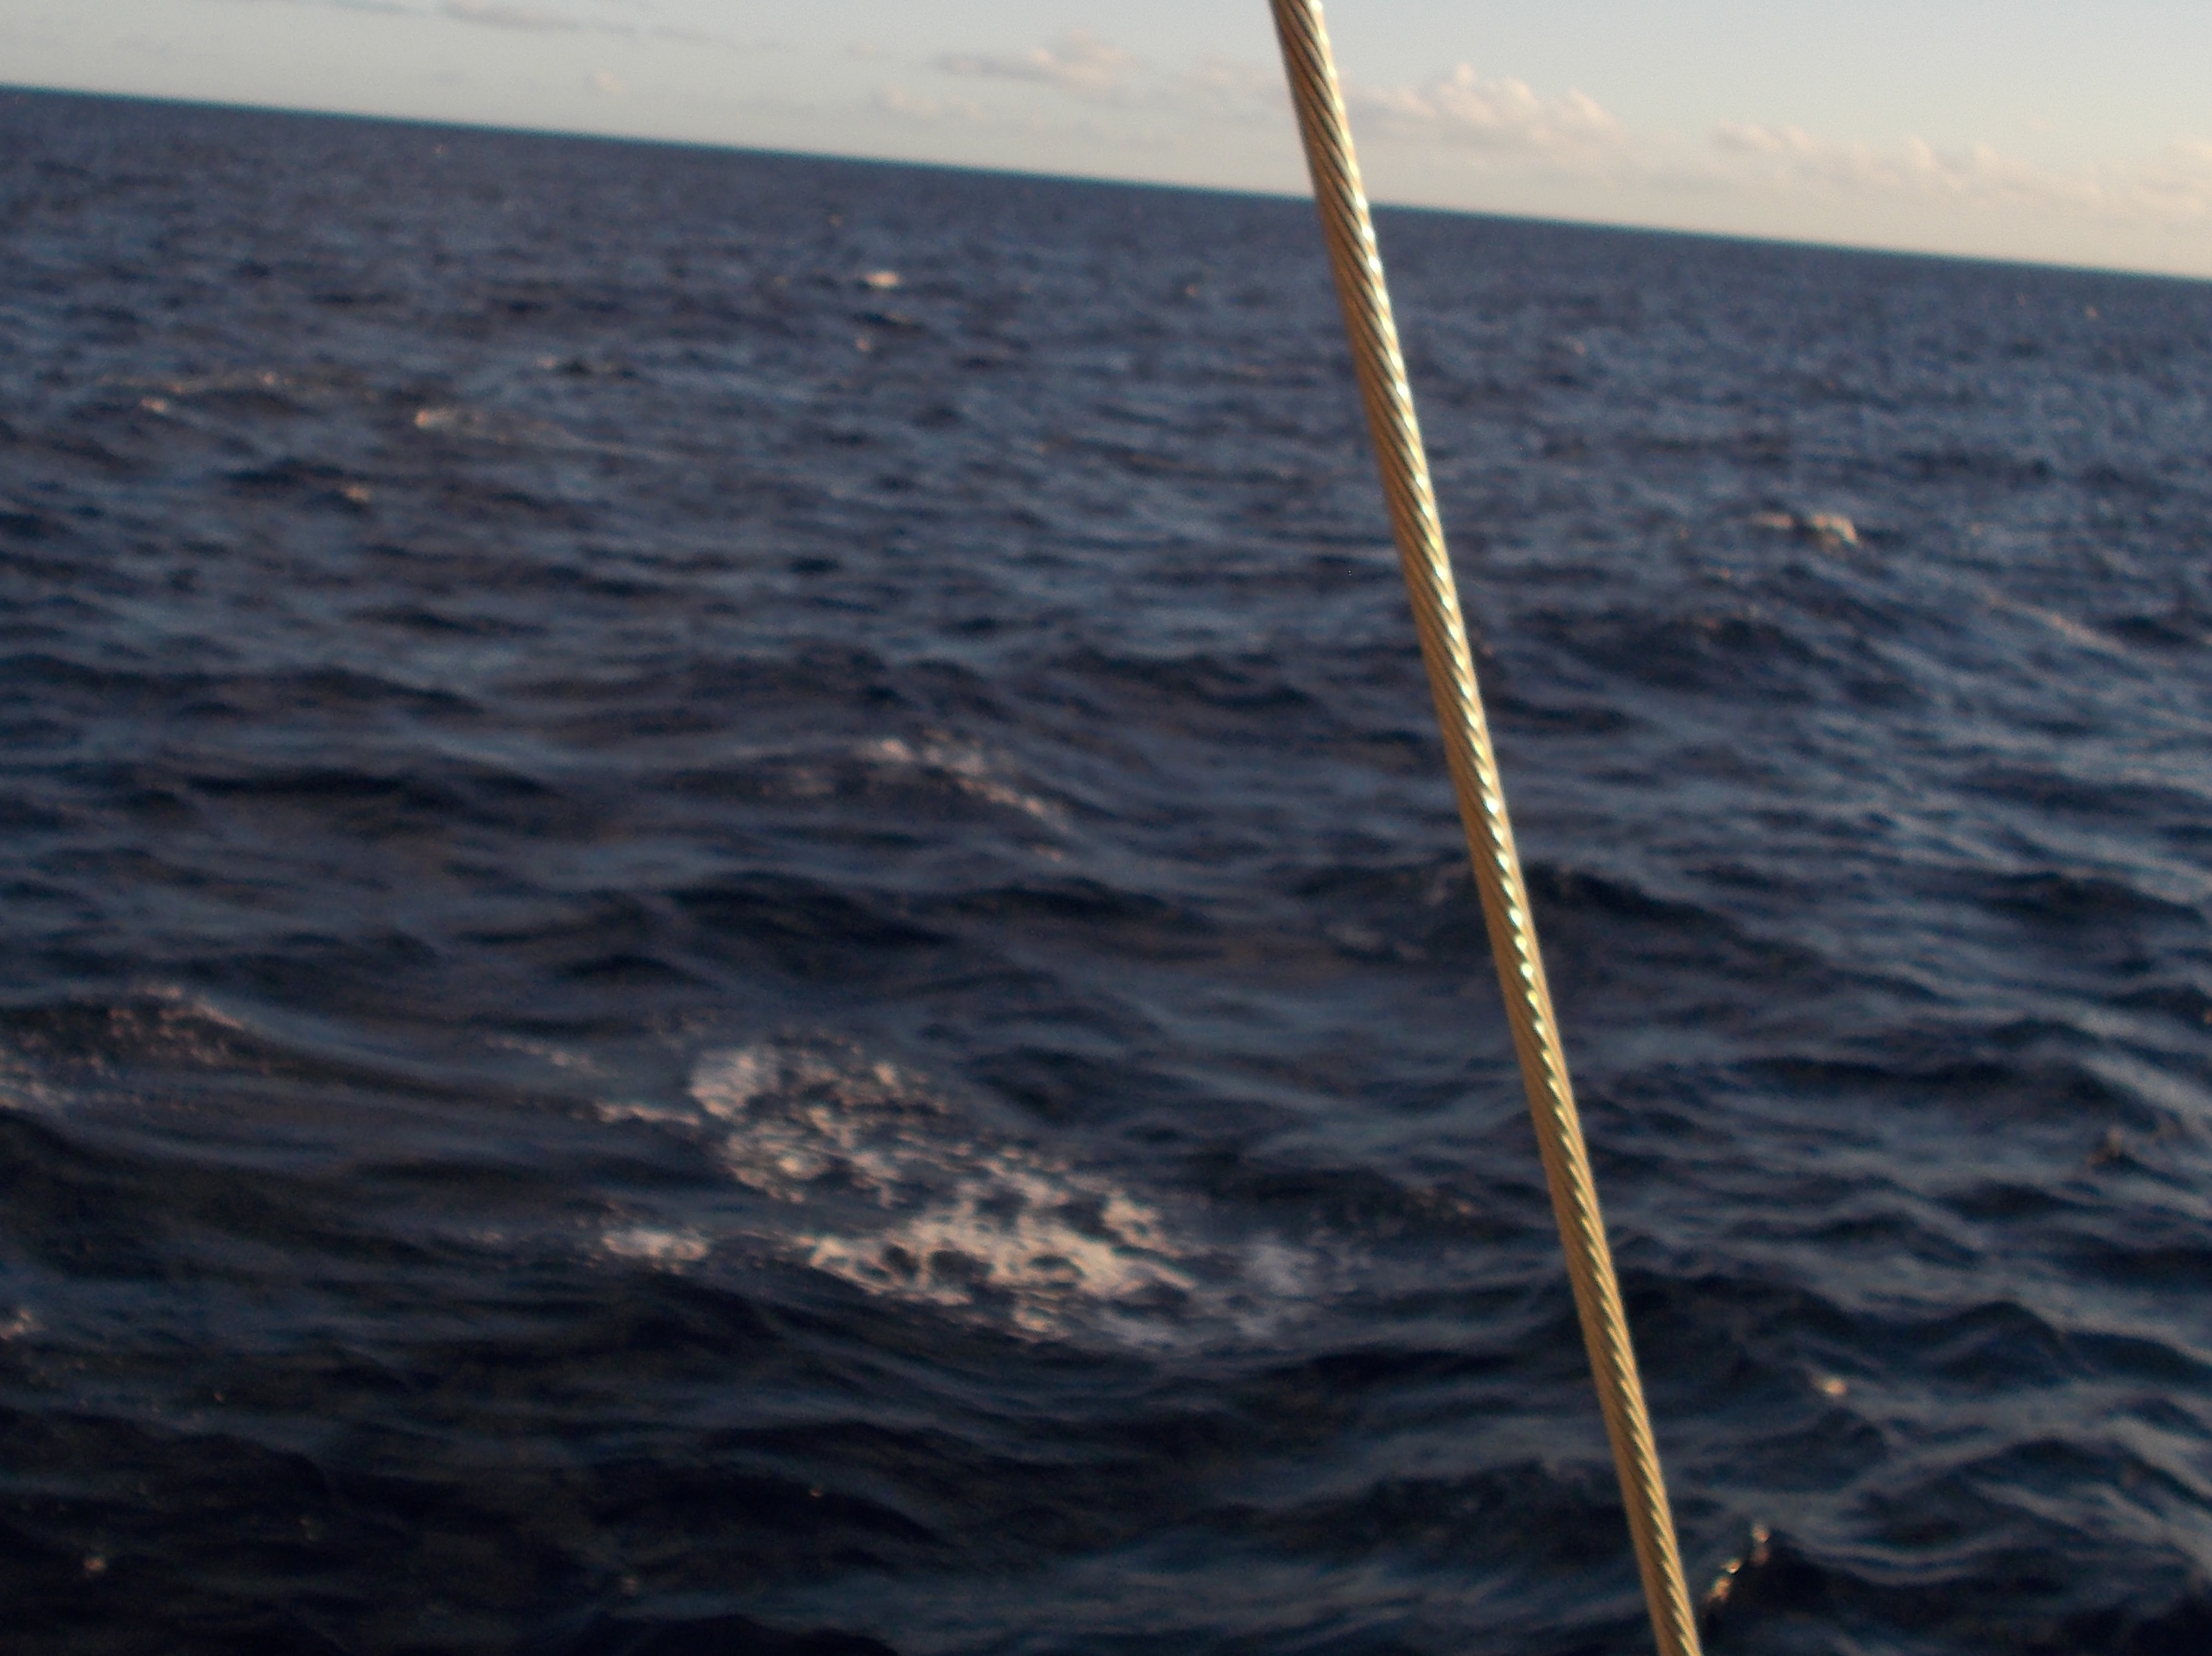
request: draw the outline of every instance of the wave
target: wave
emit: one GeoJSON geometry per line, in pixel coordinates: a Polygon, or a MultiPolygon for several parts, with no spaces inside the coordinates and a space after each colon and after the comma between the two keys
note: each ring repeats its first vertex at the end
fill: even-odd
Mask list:
{"type": "Polygon", "coordinates": [[[779,1246],[811,1268],[868,1294],[986,1321],[1025,1336],[1139,1344],[1255,1338],[1295,1312],[1314,1265],[1300,1251],[1278,1243],[1208,1241],[1164,1196],[1140,1196],[1103,1171],[1086,1169],[961,1113],[892,1063],[817,1044],[774,1041],[705,1056],[694,1071],[690,1093],[705,1115],[728,1131],[719,1151],[732,1179],[793,1212],[775,1233],[779,1246]]]}
{"type": "MultiPolygon", "coordinates": [[[[1634,1650],[1646,1642],[1573,1308],[1310,210],[1293,201],[0,93],[11,391],[0,435],[0,1593],[27,1649],[669,1650],[1634,1650]]],[[[2212,1424],[2209,1017],[2201,286],[1385,211],[1380,215],[1585,1123],[1697,1580],[1717,1581],[1717,1650],[2197,1651],[2212,1424]]]]}

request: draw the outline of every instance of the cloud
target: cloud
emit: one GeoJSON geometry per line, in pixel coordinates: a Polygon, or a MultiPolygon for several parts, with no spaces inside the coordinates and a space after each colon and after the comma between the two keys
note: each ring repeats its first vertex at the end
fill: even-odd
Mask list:
{"type": "Polygon", "coordinates": [[[400,0],[223,0],[223,3],[268,3],[301,6],[315,5],[328,9],[383,15],[402,16],[420,19],[428,15],[421,6],[400,3],[400,0]]]}
{"type": "MultiPolygon", "coordinates": [[[[443,0],[437,15],[450,20],[474,25],[539,33],[586,33],[634,40],[657,39],[683,44],[712,46],[741,52],[770,49],[775,43],[764,40],[745,41],[721,33],[672,26],[647,26],[579,16],[506,0],[443,0]]],[[[361,0],[323,0],[327,4],[355,4],[361,0]]]]}
{"type": "Polygon", "coordinates": [[[935,67],[946,73],[1042,83],[1079,96],[1097,99],[1107,98],[1121,90],[1134,61],[1129,53],[1082,29],[1064,34],[1056,44],[1016,55],[951,54],[938,58],[935,67]]]}
{"type": "MultiPolygon", "coordinates": [[[[509,0],[422,0],[415,4],[396,0],[210,0],[216,4],[277,4],[394,16],[418,21],[444,21],[533,33],[591,33],[635,41],[665,41],[748,53],[783,49],[780,41],[764,37],[748,39],[705,30],[665,25],[641,24],[557,10],[509,0]]],[[[650,10],[643,0],[596,0],[601,11],[611,6],[637,11],[650,10]]]]}
{"type": "Polygon", "coordinates": [[[1585,155],[1620,149],[1626,138],[1616,118],[1595,100],[1577,90],[1553,99],[1540,95],[1527,82],[1512,78],[1482,80],[1470,64],[1465,64],[1418,87],[1352,89],[1346,96],[1351,112],[1394,139],[1422,141],[1505,155],[1585,155]]]}
{"type": "Polygon", "coordinates": [[[2040,167],[1983,143],[1942,150],[1915,136],[1890,148],[1823,139],[1796,127],[1723,123],[1712,130],[1711,147],[1724,175],[1737,185],[2034,209],[2100,218],[2188,223],[2212,215],[2212,144],[2181,142],[2134,164],[2092,166],[2065,172],[2040,167]]]}
{"type": "Polygon", "coordinates": [[[2136,168],[2131,182],[2136,198],[2147,209],[2172,219],[2193,221],[2212,215],[2212,142],[2179,142],[2167,147],[2136,168]]]}
{"type": "Polygon", "coordinates": [[[1987,143],[1944,152],[1915,136],[1888,150],[1863,143],[1838,143],[1820,138],[1798,127],[1722,123],[1712,130],[1714,149],[1746,175],[1797,185],[1956,197],[2038,196],[2064,195],[2077,205],[2087,204],[2094,188],[2084,180],[2066,180],[2007,157],[1987,143]]]}
{"type": "Polygon", "coordinates": [[[1285,115],[1288,109],[1288,90],[1279,69],[1272,66],[1264,70],[1210,56],[1164,88],[1156,101],[1195,113],[1226,115],[1246,120],[1261,114],[1285,115]]]}
{"type": "Polygon", "coordinates": [[[574,17],[540,10],[533,7],[507,3],[501,0],[446,0],[440,10],[444,16],[471,24],[538,33],[580,31],[585,26],[574,17]]]}
{"type": "Polygon", "coordinates": [[[1287,95],[1280,67],[1271,63],[1262,69],[1207,55],[1179,73],[1146,61],[1086,30],[1070,30],[1052,45],[1012,54],[956,53],[937,56],[929,66],[945,75],[1018,82],[1045,87],[1089,103],[1199,121],[1224,118],[1243,123],[1264,118],[1287,119],[1287,95]]]}
{"type": "Polygon", "coordinates": [[[934,123],[949,119],[973,121],[985,119],[985,111],[972,100],[961,98],[937,98],[916,95],[894,85],[879,89],[874,100],[879,109],[907,118],[934,123]]]}

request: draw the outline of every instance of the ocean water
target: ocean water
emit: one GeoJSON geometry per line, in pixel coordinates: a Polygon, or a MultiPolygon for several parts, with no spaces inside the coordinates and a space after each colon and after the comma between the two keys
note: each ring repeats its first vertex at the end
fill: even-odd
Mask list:
{"type": "MultiPolygon", "coordinates": [[[[0,1589],[12,1650],[79,1653],[799,1653],[1597,1656],[1648,1648],[1628,1547],[1310,209],[1304,203],[12,93],[0,97],[0,1589]]],[[[2212,286],[1394,211],[1380,227],[1688,1560],[1715,1653],[2198,1656],[2212,1623],[2212,286]]]]}

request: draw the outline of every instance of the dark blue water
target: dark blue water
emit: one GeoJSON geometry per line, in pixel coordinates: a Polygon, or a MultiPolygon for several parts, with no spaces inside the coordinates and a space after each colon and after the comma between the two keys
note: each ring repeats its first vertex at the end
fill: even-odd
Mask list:
{"type": "MultiPolygon", "coordinates": [[[[9,94],[0,130],[0,1585],[13,1650],[116,1653],[1626,1653],[1648,1647],[1621,1519],[1309,207],[1300,203],[9,94]]],[[[2212,287],[1395,213],[1382,230],[1695,1585],[1744,1560],[1711,1618],[1714,1652],[2199,1655],[2212,1627],[2212,287]]]]}

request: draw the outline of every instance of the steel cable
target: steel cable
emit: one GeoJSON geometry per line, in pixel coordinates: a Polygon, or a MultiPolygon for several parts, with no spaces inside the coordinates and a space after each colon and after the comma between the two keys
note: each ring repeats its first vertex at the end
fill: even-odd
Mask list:
{"type": "Polygon", "coordinates": [[[1484,713],[1380,260],[1318,0],[1271,0],[1354,361],[1498,974],[1661,1656],[1699,1656],[1669,1507],[1484,713]]]}

